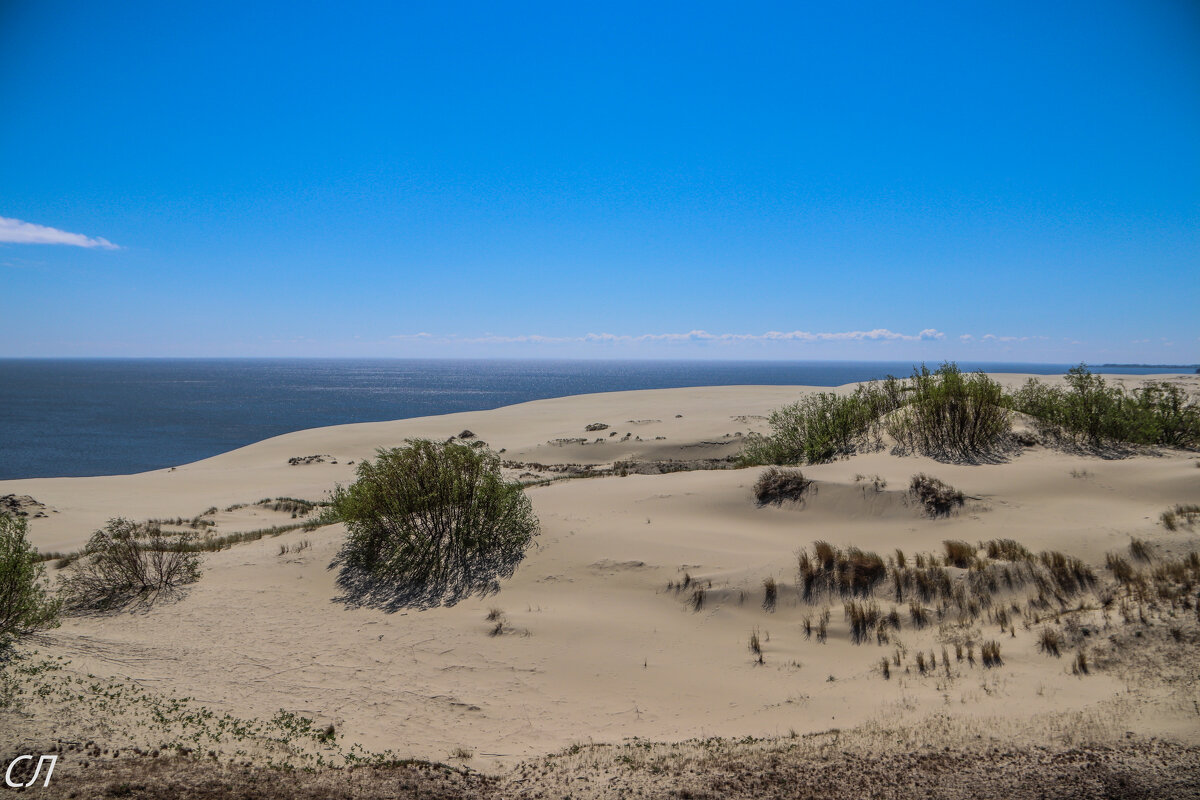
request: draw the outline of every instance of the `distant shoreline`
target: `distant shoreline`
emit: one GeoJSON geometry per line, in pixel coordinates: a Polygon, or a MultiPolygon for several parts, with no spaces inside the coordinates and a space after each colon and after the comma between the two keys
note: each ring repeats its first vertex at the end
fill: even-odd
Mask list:
{"type": "Polygon", "coordinates": [[[1173,369],[1200,370],[1200,364],[1128,364],[1106,363],[1098,366],[1097,369],[1110,368],[1126,368],[1149,369],[1173,369]]]}

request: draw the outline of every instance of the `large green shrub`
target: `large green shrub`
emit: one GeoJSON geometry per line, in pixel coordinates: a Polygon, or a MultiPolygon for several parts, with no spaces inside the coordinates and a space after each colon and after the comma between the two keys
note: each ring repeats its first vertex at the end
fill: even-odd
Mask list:
{"type": "Polygon", "coordinates": [[[1074,444],[1095,447],[1108,447],[1125,443],[1190,448],[1200,447],[1200,401],[1175,383],[1150,381],[1131,392],[1118,385],[1111,385],[1081,364],[1068,371],[1065,387],[1049,386],[1031,378],[1009,401],[1014,408],[1033,417],[1041,432],[1065,439],[1074,444]]]}
{"type": "Polygon", "coordinates": [[[0,513],[0,643],[13,636],[25,634],[57,626],[60,603],[53,597],[48,589],[44,570],[36,551],[28,541],[26,519],[0,513]]]}
{"type": "Polygon", "coordinates": [[[63,589],[69,606],[76,609],[104,609],[120,607],[136,600],[151,600],[155,594],[199,580],[203,556],[192,547],[196,536],[191,533],[166,535],[155,525],[142,525],[123,518],[109,520],[104,529],[94,533],[80,557],[72,562],[63,581],[63,589]]]}
{"type": "Polygon", "coordinates": [[[1006,406],[1002,387],[981,371],[965,375],[952,363],[946,363],[933,372],[924,366],[913,372],[906,406],[889,421],[888,432],[901,444],[925,455],[973,458],[996,451],[1004,445],[1011,431],[1010,413],[1006,406]]]}
{"type": "Polygon", "coordinates": [[[454,601],[467,594],[494,589],[499,577],[510,577],[538,531],[538,521],[521,484],[504,481],[498,457],[492,451],[455,442],[440,443],[419,439],[408,441],[403,447],[378,451],[375,461],[365,460],[357,467],[357,480],[347,488],[336,488],[332,505],[349,531],[341,555],[343,586],[359,599],[396,605],[428,605],[454,601]]]}

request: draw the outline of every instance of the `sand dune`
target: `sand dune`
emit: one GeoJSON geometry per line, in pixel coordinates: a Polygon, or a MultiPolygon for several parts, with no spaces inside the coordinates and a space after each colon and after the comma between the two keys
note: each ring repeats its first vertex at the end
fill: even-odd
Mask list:
{"type": "MultiPolygon", "coordinates": [[[[1058,659],[1038,649],[1039,625],[1015,624],[1010,632],[983,617],[968,628],[976,643],[994,637],[1003,647],[1003,665],[989,668],[954,658],[942,666],[942,649],[964,633],[934,624],[919,631],[906,624],[884,645],[851,643],[840,599],[807,604],[797,591],[796,552],[819,540],[881,552],[941,552],[943,540],[1015,539],[1033,551],[1062,550],[1103,571],[1104,553],[1125,549],[1133,535],[1151,541],[1163,558],[1200,548],[1200,531],[1163,529],[1157,516],[1171,504],[1200,501],[1200,463],[1193,454],[1166,451],[1109,461],[1036,446],[997,464],[961,465],[879,452],[803,469],[815,482],[804,502],[759,507],[750,489],[760,470],[704,470],[550,482],[527,489],[543,527],[535,547],[499,593],[446,608],[392,613],[344,605],[330,567],[345,531],[339,526],[287,533],[208,554],[202,579],[177,597],[131,613],[69,618],[37,644],[43,654],[68,658],[71,672],[137,682],[144,690],[193,697],[215,711],[265,719],[283,708],[333,726],[347,742],[429,760],[458,759],[477,769],[496,770],[578,743],[806,734],[837,728],[918,728],[935,719],[957,731],[1008,742],[1047,736],[1116,742],[1128,732],[1200,744],[1196,611],[1179,609],[1182,642],[1174,650],[1165,622],[1152,621],[1140,636],[1097,608],[1081,613],[1096,670],[1073,675],[1070,654],[1058,659]],[[907,493],[909,478],[920,471],[934,475],[966,493],[964,509],[948,518],[930,519],[907,493]],[[829,608],[828,641],[805,637],[803,624],[829,608]],[[916,652],[933,652],[939,667],[922,676],[912,666],[916,652]],[[763,608],[765,578],[781,585],[774,609],[763,608]],[[899,650],[905,659],[885,680],[878,664],[899,650]],[[762,664],[747,646],[752,632],[761,639],[762,664]],[[690,603],[696,586],[706,591],[699,610],[690,603]],[[486,618],[494,608],[501,614],[502,632],[486,618]]],[[[411,436],[445,438],[468,429],[514,463],[612,465],[615,461],[714,458],[736,452],[738,435],[765,429],[764,414],[808,390],[802,387],[719,387],[579,396],[466,414],[328,428],[285,435],[180,468],[129,476],[0,482],[0,493],[31,494],[52,511],[30,527],[41,550],[73,550],[108,517],[176,517],[280,495],[317,501],[337,482],[351,481],[355,462],[411,436]],[[324,463],[288,465],[288,458],[329,454],[324,463]]],[[[251,509],[215,515],[219,530],[288,521],[289,517],[251,509]]],[[[34,717],[22,722],[25,740],[50,736],[64,721],[34,717]]]]}

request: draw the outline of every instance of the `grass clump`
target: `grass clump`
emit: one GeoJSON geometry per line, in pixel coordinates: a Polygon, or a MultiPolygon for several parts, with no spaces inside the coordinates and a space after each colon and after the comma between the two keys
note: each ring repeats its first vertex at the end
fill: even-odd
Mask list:
{"type": "Polygon", "coordinates": [[[768,611],[773,611],[777,603],[778,593],[778,586],[776,581],[773,577],[769,577],[764,580],[764,593],[763,608],[768,611]]]}
{"type": "Polygon", "coordinates": [[[521,484],[504,481],[498,456],[489,450],[458,443],[414,439],[399,448],[379,450],[375,461],[365,460],[357,466],[357,480],[349,488],[336,487],[332,506],[349,531],[340,556],[342,585],[352,590],[365,589],[371,600],[383,600],[390,605],[431,605],[454,601],[473,592],[488,592],[496,587],[499,577],[510,577],[540,528],[521,484]]]}
{"type": "Polygon", "coordinates": [[[1002,662],[1000,645],[994,640],[982,644],[981,649],[981,657],[983,665],[988,668],[1000,666],[1004,663],[1002,662]]]}
{"type": "Polygon", "coordinates": [[[95,532],[79,557],[71,563],[61,585],[68,605],[74,609],[108,609],[123,606],[135,600],[148,600],[158,593],[194,582],[200,578],[202,556],[189,548],[196,536],[192,533],[166,535],[155,525],[142,525],[123,518],[116,518],[109,521],[104,529],[95,532]]]}
{"type": "Polygon", "coordinates": [[[989,559],[1013,562],[1028,562],[1034,559],[1033,553],[1016,541],[1011,539],[995,539],[983,544],[989,559]]]}
{"type": "Polygon", "coordinates": [[[811,484],[811,480],[805,478],[802,472],[797,469],[782,469],[772,466],[765,470],[760,476],[754,486],[755,498],[760,506],[769,504],[780,505],[786,501],[800,501],[811,484]]]}
{"type": "Polygon", "coordinates": [[[1038,644],[1040,651],[1060,658],[1061,653],[1061,648],[1063,641],[1061,635],[1056,631],[1048,627],[1043,627],[1038,638],[1038,644]]]}
{"type": "Polygon", "coordinates": [[[60,602],[52,596],[46,584],[45,571],[36,551],[27,539],[27,521],[23,518],[0,513],[0,646],[9,638],[57,626],[60,602]]]}
{"type": "Polygon", "coordinates": [[[909,383],[911,389],[905,405],[888,423],[887,430],[902,446],[928,456],[971,459],[997,451],[1003,447],[1011,432],[1011,414],[1005,403],[1002,386],[981,371],[964,376],[955,363],[945,363],[933,372],[923,365],[914,371],[909,383]]]}
{"type": "Polygon", "coordinates": [[[814,544],[812,555],[802,550],[798,555],[798,579],[804,599],[810,601],[824,593],[840,596],[868,596],[885,578],[888,572],[884,561],[878,554],[851,547],[844,551],[824,541],[819,541],[814,544]]]}
{"type": "Polygon", "coordinates": [[[969,568],[976,559],[976,548],[965,541],[955,540],[945,540],[943,543],[945,547],[947,564],[960,568],[969,568]]]}
{"type": "Polygon", "coordinates": [[[964,496],[962,492],[946,484],[940,480],[922,473],[911,477],[910,486],[910,493],[915,496],[930,516],[945,516],[950,514],[954,509],[963,505],[964,501],[964,496]]]}

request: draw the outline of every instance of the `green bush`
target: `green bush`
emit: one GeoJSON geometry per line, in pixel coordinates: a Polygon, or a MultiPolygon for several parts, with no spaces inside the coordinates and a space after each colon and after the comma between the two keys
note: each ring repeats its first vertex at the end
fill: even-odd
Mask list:
{"type": "Polygon", "coordinates": [[[1071,369],[1066,376],[1067,387],[1048,386],[1032,378],[1008,400],[1012,407],[1033,417],[1041,430],[1077,445],[1105,447],[1121,444],[1158,445],[1183,448],[1200,448],[1200,400],[1175,384],[1151,381],[1131,392],[1120,386],[1109,385],[1101,376],[1092,373],[1082,364],[1071,369]]]}
{"type": "Polygon", "coordinates": [[[495,588],[499,577],[510,577],[538,531],[538,522],[521,484],[503,480],[498,456],[489,450],[452,442],[439,443],[416,438],[399,448],[378,451],[376,461],[365,460],[357,467],[357,479],[349,488],[336,487],[332,505],[349,531],[339,559],[343,567],[341,583],[355,599],[399,605],[429,605],[453,601],[474,592],[485,592],[495,588]]]}
{"type": "Polygon", "coordinates": [[[0,513],[0,643],[13,636],[21,635],[58,626],[60,602],[51,595],[48,589],[43,566],[36,551],[27,539],[27,523],[25,519],[0,513]]]}
{"type": "Polygon", "coordinates": [[[198,580],[201,574],[202,557],[192,546],[196,538],[195,533],[165,535],[156,525],[142,525],[123,518],[116,518],[109,521],[104,529],[94,533],[80,557],[72,562],[63,581],[63,588],[68,605],[75,609],[107,609],[120,607],[136,600],[151,600],[154,595],[198,580]]]}
{"type": "Polygon", "coordinates": [[[808,395],[796,402],[772,412],[769,418],[771,435],[751,434],[739,459],[743,466],[828,462],[840,456],[850,455],[870,443],[873,434],[877,439],[881,416],[891,411],[901,402],[902,388],[899,382],[890,377],[882,386],[872,383],[861,386],[851,395],[842,396],[827,391],[808,395]]]}
{"type": "Polygon", "coordinates": [[[997,451],[1005,444],[1011,431],[1011,414],[1006,406],[1002,387],[981,371],[965,376],[954,363],[945,363],[934,372],[923,366],[912,375],[907,405],[889,421],[888,432],[903,446],[929,456],[945,456],[971,458],[997,451]]]}

